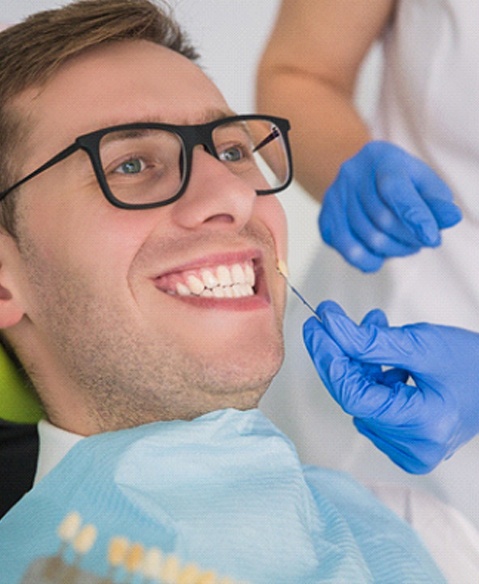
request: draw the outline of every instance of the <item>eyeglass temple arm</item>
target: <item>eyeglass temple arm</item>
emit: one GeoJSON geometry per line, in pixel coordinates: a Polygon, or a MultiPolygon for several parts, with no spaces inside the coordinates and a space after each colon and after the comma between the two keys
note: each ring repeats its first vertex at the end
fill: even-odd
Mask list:
{"type": "Polygon", "coordinates": [[[79,149],[81,147],[78,143],[74,143],[56,155],[40,167],[4,191],[0,192],[0,201],[4,199],[8,194],[25,183],[48,169],[69,156],[79,149]]]}
{"type": "Polygon", "coordinates": [[[269,143],[271,142],[280,136],[280,132],[278,128],[274,127],[270,133],[257,145],[253,148],[253,153],[258,151],[269,143]]]}

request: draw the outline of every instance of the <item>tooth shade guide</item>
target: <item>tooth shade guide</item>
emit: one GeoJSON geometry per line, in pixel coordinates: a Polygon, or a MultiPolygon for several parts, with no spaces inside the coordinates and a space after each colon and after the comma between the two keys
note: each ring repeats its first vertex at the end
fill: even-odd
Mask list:
{"type": "Polygon", "coordinates": [[[131,573],[136,572],[141,568],[145,553],[144,548],[141,544],[137,543],[131,544],[131,546],[126,555],[125,562],[125,567],[127,571],[131,573]]]}
{"type": "Polygon", "coordinates": [[[81,525],[81,516],[76,512],[71,512],[65,517],[59,526],[57,532],[60,540],[64,543],[72,542],[78,533],[81,525]]]}
{"type": "Polygon", "coordinates": [[[108,554],[108,559],[109,563],[112,567],[116,568],[122,565],[125,560],[126,555],[130,544],[126,538],[120,537],[113,537],[110,542],[108,554]]]}
{"type": "Polygon", "coordinates": [[[201,574],[197,580],[196,584],[220,584],[226,580],[224,579],[220,580],[219,581],[214,572],[209,571],[202,574],[201,574]]]}
{"type": "Polygon", "coordinates": [[[179,576],[178,580],[178,584],[197,584],[199,578],[201,574],[200,570],[197,566],[193,564],[189,564],[182,569],[179,576]]]}
{"type": "Polygon", "coordinates": [[[61,543],[57,555],[52,560],[51,566],[56,563],[61,563],[64,561],[61,559],[65,554],[70,546],[74,549],[74,539],[78,536],[81,526],[82,520],[80,514],[76,512],[72,512],[65,516],[65,517],[56,530],[61,543]]]}
{"type": "Polygon", "coordinates": [[[277,265],[277,269],[280,274],[285,277],[289,277],[289,274],[288,269],[286,263],[282,260],[278,260],[277,265]]]}
{"type": "Polygon", "coordinates": [[[91,524],[88,524],[83,527],[73,541],[73,547],[75,551],[78,555],[84,555],[90,551],[94,544],[96,540],[97,535],[97,531],[96,527],[91,524]]]}
{"type": "Polygon", "coordinates": [[[151,580],[156,582],[159,577],[161,570],[163,562],[163,554],[160,549],[156,548],[151,548],[146,552],[143,564],[143,570],[142,568],[143,575],[147,580],[151,580]]]}
{"type": "Polygon", "coordinates": [[[124,536],[114,536],[110,539],[107,552],[109,571],[108,576],[100,576],[83,569],[80,565],[81,558],[91,551],[97,540],[97,528],[92,524],[82,525],[82,518],[78,513],[72,512],[66,516],[56,530],[63,547],[70,544],[75,554],[72,563],[64,560],[59,554],[35,560],[31,567],[38,576],[28,580],[30,582],[51,582],[51,584],[72,584],[76,582],[92,582],[92,584],[114,584],[118,582],[125,584],[142,583],[147,584],[250,584],[227,577],[221,576],[213,570],[204,571],[195,563],[183,563],[179,556],[174,553],[166,555],[158,548],[154,547],[147,549],[140,542],[132,543],[124,536]]]}
{"type": "Polygon", "coordinates": [[[165,584],[177,584],[178,579],[180,574],[180,564],[179,560],[176,556],[172,555],[168,555],[165,559],[161,572],[161,577],[165,584]]]}

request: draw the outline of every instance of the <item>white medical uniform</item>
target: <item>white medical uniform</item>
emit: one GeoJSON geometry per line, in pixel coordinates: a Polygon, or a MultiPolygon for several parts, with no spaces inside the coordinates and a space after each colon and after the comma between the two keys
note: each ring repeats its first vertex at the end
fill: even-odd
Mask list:
{"type": "MultiPolygon", "coordinates": [[[[305,281],[297,285],[313,304],[325,299],[337,300],[353,318],[359,319],[371,308],[379,307],[385,310],[392,325],[423,321],[452,325],[479,331],[479,2],[475,0],[401,0],[393,25],[384,38],[384,74],[377,111],[371,122],[373,137],[388,140],[403,147],[434,167],[450,186],[465,216],[459,225],[443,232],[443,243],[439,249],[424,249],[417,255],[388,261],[379,273],[367,275],[348,265],[335,251],[320,244],[305,281]]],[[[286,323],[287,356],[284,368],[261,406],[270,417],[293,439],[304,461],[346,470],[364,482],[388,481],[428,489],[463,512],[479,527],[479,438],[475,439],[429,475],[422,477],[412,477],[397,467],[354,429],[351,421],[332,400],[322,386],[302,343],[301,326],[308,314],[295,298],[291,298],[286,323]]],[[[464,391],[479,391],[479,387],[463,387],[464,391]]]]}

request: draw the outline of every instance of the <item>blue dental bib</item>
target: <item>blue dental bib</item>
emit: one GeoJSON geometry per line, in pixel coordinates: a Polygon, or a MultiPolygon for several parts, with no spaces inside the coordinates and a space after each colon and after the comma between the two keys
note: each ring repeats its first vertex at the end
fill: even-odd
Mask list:
{"type": "Polygon", "coordinates": [[[49,474],[0,521],[0,580],[6,584],[46,584],[57,582],[100,584],[127,582],[192,583],[248,582],[252,584],[287,584],[348,583],[413,584],[446,582],[413,531],[362,487],[343,473],[302,466],[291,442],[258,411],[219,410],[191,421],[159,422],[131,429],[97,435],[81,440],[49,474]]]}

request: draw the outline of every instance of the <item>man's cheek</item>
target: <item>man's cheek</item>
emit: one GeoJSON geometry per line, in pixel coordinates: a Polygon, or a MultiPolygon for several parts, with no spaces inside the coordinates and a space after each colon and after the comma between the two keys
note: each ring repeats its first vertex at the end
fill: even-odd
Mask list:
{"type": "Polygon", "coordinates": [[[285,213],[283,207],[275,195],[266,195],[257,198],[257,216],[267,228],[274,240],[276,256],[277,260],[287,263],[287,248],[288,250],[287,240],[288,236],[287,231],[287,222],[285,213]]]}

